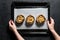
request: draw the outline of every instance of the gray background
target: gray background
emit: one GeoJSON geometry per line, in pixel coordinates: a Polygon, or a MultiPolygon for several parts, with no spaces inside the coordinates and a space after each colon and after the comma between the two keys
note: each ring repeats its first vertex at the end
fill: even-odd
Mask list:
{"type": "MultiPolygon", "coordinates": [[[[24,2],[22,1],[27,2],[50,2],[50,11],[51,17],[53,17],[55,21],[55,29],[58,34],[60,34],[60,0],[0,0],[0,40],[14,40],[15,38],[14,34],[10,32],[12,31],[9,31],[8,26],[7,27],[8,23],[9,19],[10,21],[11,15],[11,10],[10,9],[12,8],[10,7],[12,2],[15,1],[19,1],[24,2]]],[[[25,39],[30,40],[53,40],[52,37],[48,36],[33,36],[35,37],[31,36],[33,37],[28,37],[24,36],[25,39]]]]}

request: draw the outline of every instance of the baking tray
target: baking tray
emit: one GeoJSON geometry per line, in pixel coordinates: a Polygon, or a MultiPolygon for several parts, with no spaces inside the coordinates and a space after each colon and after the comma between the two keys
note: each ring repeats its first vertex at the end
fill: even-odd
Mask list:
{"type": "Polygon", "coordinates": [[[25,32],[26,35],[27,33],[34,34],[38,34],[36,33],[41,34],[43,34],[41,33],[46,34],[48,31],[48,29],[46,21],[45,21],[43,25],[38,27],[36,24],[35,20],[34,23],[31,27],[27,27],[25,24],[26,17],[29,15],[33,15],[36,21],[36,17],[41,14],[43,14],[47,21],[48,19],[50,22],[50,8],[49,3],[43,2],[38,3],[28,2],[13,2],[11,6],[11,17],[14,21],[15,22],[17,15],[24,15],[25,19],[22,25],[20,26],[16,26],[18,30],[23,31],[21,32],[25,32]]]}

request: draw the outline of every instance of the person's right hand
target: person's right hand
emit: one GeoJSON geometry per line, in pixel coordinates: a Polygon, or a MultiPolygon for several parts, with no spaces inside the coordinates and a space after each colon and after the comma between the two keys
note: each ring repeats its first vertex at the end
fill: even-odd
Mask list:
{"type": "Polygon", "coordinates": [[[50,31],[54,30],[54,19],[50,17],[50,24],[49,21],[47,21],[48,27],[50,31]]]}

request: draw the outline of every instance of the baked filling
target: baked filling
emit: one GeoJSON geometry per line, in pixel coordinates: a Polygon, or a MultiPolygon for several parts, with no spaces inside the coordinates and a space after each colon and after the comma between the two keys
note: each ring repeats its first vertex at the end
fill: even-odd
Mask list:
{"type": "Polygon", "coordinates": [[[37,23],[44,23],[45,21],[45,17],[43,15],[39,15],[36,19],[37,23]]]}
{"type": "Polygon", "coordinates": [[[22,15],[18,15],[16,19],[17,24],[18,23],[22,23],[24,20],[24,16],[22,15]]]}
{"type": "Polygon", "coordinates": [[[26,22],[30,24],[32,24],[34,21],[34,17],[31,15],[30,15],[26,18],[26,22]]]}

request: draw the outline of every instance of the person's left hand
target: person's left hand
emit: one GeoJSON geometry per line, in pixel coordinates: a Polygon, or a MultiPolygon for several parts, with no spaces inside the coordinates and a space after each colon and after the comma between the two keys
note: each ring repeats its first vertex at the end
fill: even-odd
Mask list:
{"type": "Polygon", "coordinates": [[[9,22],[9,29],[12,30],[12,31],[17,30],[16,27],[15,23],[11,20],[9,22]]]}

